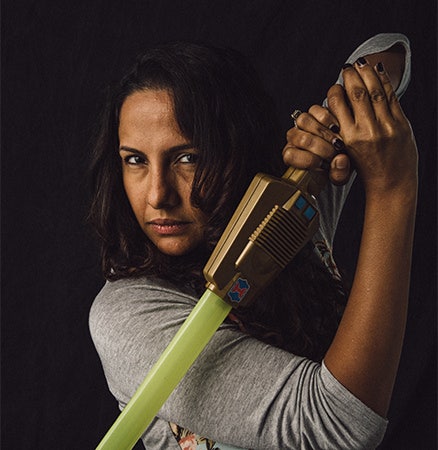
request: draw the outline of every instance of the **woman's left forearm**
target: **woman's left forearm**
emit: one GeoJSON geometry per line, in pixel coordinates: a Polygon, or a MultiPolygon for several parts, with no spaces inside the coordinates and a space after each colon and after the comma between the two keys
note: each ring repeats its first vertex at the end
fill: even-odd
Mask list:
{"type": "Polygon", "coordinates": [[[403,340],[407,311],[416,201],[416,182],[411,188],[398,193],[382,194],[367,196],[363,232],[356,272],[351,292],[344,315],[334,341],[325,358],[326,365],[336,378],[348,389],[379,414],[386,415],[397,371],[403,340]]]}

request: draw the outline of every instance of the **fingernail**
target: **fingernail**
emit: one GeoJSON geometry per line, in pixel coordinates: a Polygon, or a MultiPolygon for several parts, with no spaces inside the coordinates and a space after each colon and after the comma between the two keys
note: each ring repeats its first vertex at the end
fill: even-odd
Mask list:
{"type": "Polygon", "coordinates": [[[357,59],[356,63],[357,63],[359,67],[362,67],[366,65],[367,63],[366,59],[362,57],[361,57],[357,59]]]}
{"type": "Polygon", "coordinates": [[[341,139],[337,138],[333,139],[332,143],[334,147],[338,152],[338,153],[344,150],[345,149],[345,145],[343,141],[341,139]]]}
{"type": "Polygon", "coordinates": [[[384,67],[382,62],[378,62],[376,66],[378,72],[380,73],[384,73],[385,71],[384,67]]]}
{"type": "Polygon", "coordinates": [[[351,65],[353,64],[347,63],[343,65],[342,68],[343,70],[354,67],[351,65]]]}
{"type": "Polygon", "coordinates": [[[338,127],[336,124],[332,124],[329,128],[332,132],[337,133],[341,132],[340,131],[339,125],[338,127]]]}

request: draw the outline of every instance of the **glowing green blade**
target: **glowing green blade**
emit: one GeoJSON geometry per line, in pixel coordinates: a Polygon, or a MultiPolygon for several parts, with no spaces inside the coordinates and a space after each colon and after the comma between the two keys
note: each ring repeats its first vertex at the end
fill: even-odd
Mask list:
{"type": "Polygon", "coordinates": [[[142,435],[167,399],[219,327],[231,310],[231,306],[226,303],[218,296],[211,291],[207,289],[177,333],[146,377],[122,412],[99,444],[96,450],[130,450],[142,435]]]}

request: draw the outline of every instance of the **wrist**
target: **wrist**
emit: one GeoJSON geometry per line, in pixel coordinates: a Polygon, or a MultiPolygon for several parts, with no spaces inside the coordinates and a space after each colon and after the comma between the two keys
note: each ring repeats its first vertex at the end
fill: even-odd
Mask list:
{"type": "MultiPolygon", "coordinates": [[[[394,189],[390,191],[375,191],[366,195],[365,210],[365,221],[367,229],[386,233],[382,230],[390,230],[391,236],[396,228],[399,231],[403,230],[407,225],[410,229],[415,222],[417,202],[417,191],[415,187],[400,189],[394,189]]],[[[387,240],[380,235],[380,240],[387,240]]]]}
{"type": "Polygon", "coordinates": [[[377,183],[365,185],[365,194],[367,203],[382,202],[389,202],[396,204],[415,205],[416,203],[418,191],[418,185],[417,176],[410,178],[406,181],[397,180],[397,182],[391,183],[386,182],[384,183],[377,183]]]}

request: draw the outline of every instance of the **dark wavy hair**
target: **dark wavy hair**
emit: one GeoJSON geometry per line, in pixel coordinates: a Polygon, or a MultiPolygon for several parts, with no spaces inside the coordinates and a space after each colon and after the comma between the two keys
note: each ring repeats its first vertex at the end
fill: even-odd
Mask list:
{"type": "MultiPolygon", "coordinates": [[[[273,102],[264,89],[254,69],[242,55],[234,50],[190,43],[177,42],[162,45],[151,49],[142,54],[120,82],[109,89],[93,151],[90,176],[92,192],[92,201],[89,217],[102,241],[102,264],[104,276],[110,280],[143,275],[164,278],[181,287],[188,285],[199,294],[204,290],[203,266],[252,178],[258,171],[280,176],[285,169],[281,161],[282,133],[279,126],[273,102]],[[191,193],[191,203],[208,215],[204,244],[187,255],[176,257],[162,254],[142,231],[133,213],[123,187],[118,137],[119,113],[124,100],[132,93],[148,89],[161,89],[169,91],[173,99],[175,117],[182,133],[200,151],[191,193]]],[[[335,332],[345,299],[343,287],[327,270],[313,252],[306,249],[285,270],[274,285],[265,290],[250,308],[235,313],[245,331],[265,341],[290,351],[317,359],[321,359],[335,332]]]]}

